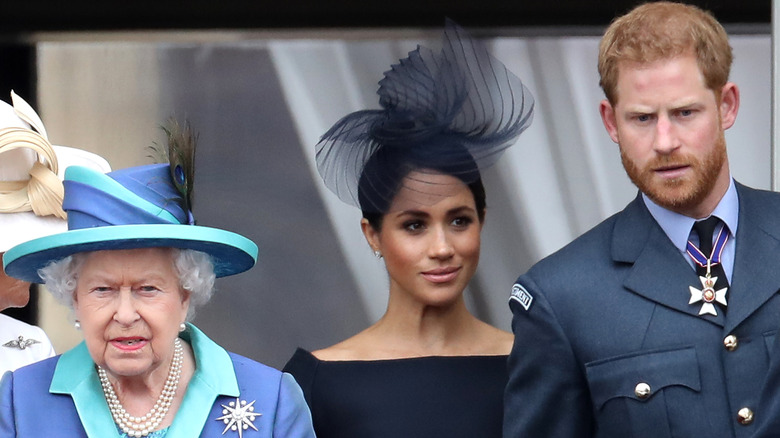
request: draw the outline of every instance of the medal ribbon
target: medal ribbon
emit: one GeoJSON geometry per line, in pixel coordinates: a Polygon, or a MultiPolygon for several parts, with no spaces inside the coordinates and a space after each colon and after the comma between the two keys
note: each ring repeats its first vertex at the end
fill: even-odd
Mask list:
{"type": "Polygon", "coordinates": [[[714,266],[720,263],[721,256],[729,237],[729,233],[726,229],[725,225],[722,225],[719,231],[713,247],[712,254],[708,257],[696,246],[689,240],[687,243],[686,250],[695,263],[702,267],[714,266]]]}

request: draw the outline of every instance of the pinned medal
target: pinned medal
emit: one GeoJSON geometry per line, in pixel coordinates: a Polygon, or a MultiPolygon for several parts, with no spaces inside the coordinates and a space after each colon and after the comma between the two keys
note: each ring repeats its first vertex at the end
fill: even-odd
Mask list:
{"type": "Polygon", "coordinates": [[[226,426],[222,433],[223,435],[229,430],[237,432],[240,438],[243,438],[243,431],[251,427],[256,431],[258,430],[253,423],[255,417],[263,415],[260,413],[255,413],[253,405],[255,400],[249,403],[236,397],[236,402],[231,401],[228,405],[221,405],[223,408],[222,412],[223,416],[216,418],[216,421],[223,421],[226,426]]]}
{"type": "Polygon", "coordinates": [[[716,291],[714,287],[718,277],[700,276],[699,278],[702,284],[701,290],[698,289],[692,286],[689,287],[691,295],[689,302],[689,304],[694,304],[698,302],[703,302],[698,314],[700,315],[709,314],[717,317],[717,312],[712,302],[717,302],[723,305],[724,307],[727,306],[727,302],[726,298],[727,288],[723,288],[716,291]]]}
{"type": "Polygon", "coordinates": [[[40,341],[30,338],[26,339],[21,335],[19,335],[18,338],[7,342],[3,344],[4,347],[17,348],[21,350],[25,350],[28,347],[34,344],[40,343],[40,341]]]}

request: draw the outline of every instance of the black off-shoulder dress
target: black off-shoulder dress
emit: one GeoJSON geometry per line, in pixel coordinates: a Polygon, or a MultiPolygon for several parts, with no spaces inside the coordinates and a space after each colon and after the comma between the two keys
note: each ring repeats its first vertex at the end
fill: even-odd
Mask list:
{"type": "Polygon", "coordinates": [[[292,374],[301,386],[312,413],[314,427],[318,438],[416,438],[459,438],[481,438],[502,437],[503,393],[507,381],[506,356],[465,356],[445,357],[439,356],[402,359],[362,361],[321,361],[304,349],[298,349],[283,369],[292,374]]]}

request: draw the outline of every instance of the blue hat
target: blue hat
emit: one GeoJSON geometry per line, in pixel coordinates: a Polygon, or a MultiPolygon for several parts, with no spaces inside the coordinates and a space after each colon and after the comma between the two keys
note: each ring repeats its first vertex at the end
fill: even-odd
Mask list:
{"type": "Polygon", "coordinates": [[[30,282],[42,283],[37,271],[50,263],[79,252],[158,247],[169,247],[202,251],[211,256],[216,276],[223,277],[246,271],[254,265],[259,250],[254,242],[238,234],[219,229],[194,225],[194,221],[180,193],[173,184],[169,164],[155,164],[128,168],[104,174],[86,167],[72,166],[65,171],[63,209],[68,213],[68,231],[24,242],[9,249],[3,257],[5,271],[10,276],[30,282]]]}

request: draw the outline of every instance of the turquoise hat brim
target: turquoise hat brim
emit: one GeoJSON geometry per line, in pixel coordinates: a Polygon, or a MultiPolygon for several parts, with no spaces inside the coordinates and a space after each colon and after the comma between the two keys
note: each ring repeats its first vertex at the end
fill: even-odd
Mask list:
{"type": "Polygon", "coordinates": [[[255,264],[258,252],[256,244],[250,240],[236,233],[214,228],[192,225],[160,224],[136,224],[132,225],[120,225],[73,230],[36,239],[22,243],[9,249],[3,256],[4,268],[7,275],[37,284],[42,282],[37,271],[52,262],[80,252],[108,250],[166,247],[199,250],[212,256],[216,277],[222,277],[232,275],[248,270],[255,264]]]}

